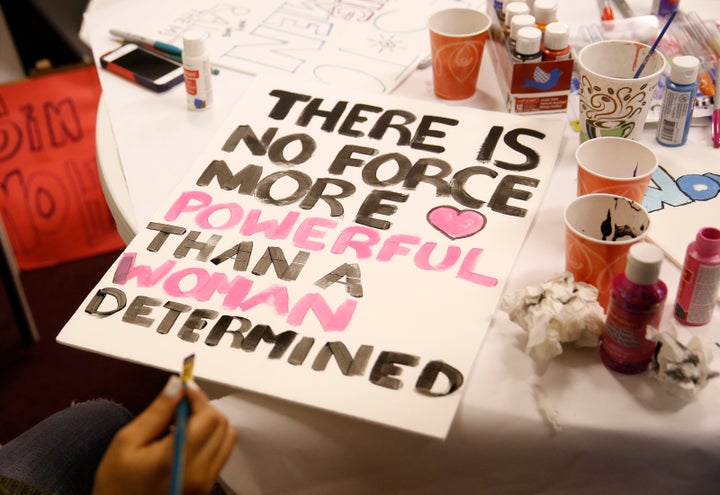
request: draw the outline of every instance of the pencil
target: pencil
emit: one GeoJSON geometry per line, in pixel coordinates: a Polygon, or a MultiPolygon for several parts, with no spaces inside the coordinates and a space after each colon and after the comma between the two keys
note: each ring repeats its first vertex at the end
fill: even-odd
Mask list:
{"type": "MultiPolygon", "coordinates": [[[[175,437],[173,447],[173,459],[169,495],[180,495],[182,492],[183,472],[185,457],[185,442],[187,423],[190,413],[190,404],[186,396],[183,396],[176,409],[175,426],[175,437]]],[[[181,380],[184,388],[192,378],[194,362],[194,353],[184,359],[181,380]]]]}

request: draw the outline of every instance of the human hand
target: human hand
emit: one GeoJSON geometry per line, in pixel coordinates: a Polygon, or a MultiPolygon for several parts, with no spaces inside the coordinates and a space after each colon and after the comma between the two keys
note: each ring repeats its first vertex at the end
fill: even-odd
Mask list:
{"type": "Polygon", "coordinates": [[[185,463],[183,477],[183,494],[188,495],[203,495],[210,492],[222,468],[229,457],[236,438],[236,431],[229,426],[227,419],[209,403],[207,396],[193,384],[183,388],[179,376],[172,376],[161,394],[135,419],[117,433],[107,450],[96,473],[92,495],[143,494],[163,494],[169,491],[172,464],[174,433],[168,429],[174,421],[175,410],[183,394],[187,395],[192,411],[187,425],[185,448],[185,463]]]}

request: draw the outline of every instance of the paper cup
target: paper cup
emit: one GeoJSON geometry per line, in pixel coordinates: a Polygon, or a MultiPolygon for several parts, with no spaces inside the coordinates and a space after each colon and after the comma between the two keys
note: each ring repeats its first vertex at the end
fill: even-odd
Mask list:
{"type": "Polygon", "coordinates": [[[578,167],[577,174],[577,196],[593,193],[604,193],[620,195],[642,204],[650,180],[658,165],[657,157],[649,147],[637,141],[614,137],[603,137],[595,139],[588,140],[580,144],[576,150],[575,156],[578,167]]]}
{"type": "Polygon", "coordinates": [[[589,283],[599,289],[598,302],[606,311],[613,278],[624,271],[630,246],[644,239],[649,227],[649,214],[639,203],[617,195],[605,194],[588,194],[575,199],[566,208],[564,213],[566,230],[566,271],[571,272],[576,281],[589,283]]]}
{"type": "Polygon", "coordinates": [[[635,139],[640,137],[658,80],[665,68],[665,58],[659,51],[655,51],[648,61],[638,78],[633,78],[651,47],[640,42],[617,40],[607,40],[589,44],[580,51],[577,58],[577,65],[580,84],[580,110],[579,114],[580,141],[602,136],[612,136],[635,139]]]}
{"type": "Polygon", "coordinates": [[[428,20],[430,35],[434,91],[437,96],[444,99],[456,100],[469,98],[475,93],[479,71],[491,21],[488,15],[478,10],[463,8],[451,8],[436,12],[428,20]]]}

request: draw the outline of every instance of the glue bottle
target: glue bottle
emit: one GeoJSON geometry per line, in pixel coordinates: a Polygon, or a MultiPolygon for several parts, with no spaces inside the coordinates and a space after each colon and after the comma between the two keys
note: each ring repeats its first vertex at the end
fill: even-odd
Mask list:
{"type": "Polygon", "coordinates": [[[542,53],[540,49],[542,33],[537,27],[522,27],[517,32],[517,37],[514,49],[512,51],[512,58],[514,63],[520,63],[539,62],[542,58],[542,53]]]}
{"type": "Polygon", "coordinates": [[[209,57],[205,47],[205,40],[202,33],[198,31],[191,31],[183,35],[183,46],[182,59],[184,71],[184,79],[187,97],[187,104],[189,109],[194,110],[199,110],[207,108],[211,105],[212,99],[212,74],[209,57]]]}
{"type": "Polygon", "coordinates": [[[679,322],[689,325],[703,325],[709,322],[712,318],[720,286],[720,229],[712,227],[703,227],[698,233],[695,240],[688,245],[675,303],[674,312],[675,317],[679,322]]]}
{"type": "Polygon", "coordinates": [[[610,369],[627,374],[641,373],[646,370],[656,347],[656,342],[646,339],[646,326],[651,325],[658,329],[667,293],[667,286],[658,276],[664,253],[655,245],[645,242],[633,244],[629,251],[625,272],[618,275],[613,279],[600,353],[603,363],[610,369]]]}
{"type": "Polygon", "coordinates": [[[673,57],[670,76],[667,80],[657,130],[656,140],[661,144],[667,146],[680,146],[686,143],[691,122],[695,99],[699,84],[698,80],[699,64],[699,59],[693,56],[686,55],[673,57]]]}

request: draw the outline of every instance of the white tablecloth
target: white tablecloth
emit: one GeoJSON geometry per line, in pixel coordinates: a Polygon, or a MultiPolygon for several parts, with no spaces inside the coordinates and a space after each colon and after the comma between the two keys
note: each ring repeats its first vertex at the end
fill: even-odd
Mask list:
{"type": "MultiPolygon", "coordinates": [[[[569,349],[547,364],[536,363],[524,353],[526,334],[498,310],[464,391],[464,396],[448,438],[443,442],[238,390],[213,402],[227,414],[240,435],[234,453],[221,476],[229,491],[237,493],[356,494],[382,493],[585,494],[603,493],[720,494],[720,378],[710,382],[693,401],[685,402],[668,394],[647,374],[626,377],[609,371],[602,365],[596,349],[569,349]],[[546,416],[555,412],[559,428],[552,426],[546,416]]],[[[574,152],[579,137],[568,127],[548,192],[518,258],[507,288],[508,292],[537,284],[564,269],[564,242],[563,209],[576,193],[574,152]]],[[[128,237],[136,227],[131,201],[126,190],[108,116],[101,106],[98,129],[99,164],[109,203],[128,237]]],[[[477,96],[460,104],[502,111],[504,104],[488,62],[483,67],[477,96]]],[[[423,98],[433,97],[430,68],[413,74],[395,94],[423,98]]],[[[560,0],[560,11],[569,18],[592,22],[596,15],[596,2],[560,0]]],[[[670,312],[679,277],[679,267],[666,260],[660,273],[670,290],[663,320],[669,325],[673,321],[670,312]]],[[[717,307],[711,324],[697,328],[678,327],[679,336],[684,342],[694,333],[720,342],[720,311],[717,307]]],[[[707,146],[707,127],[692,129],[689,143],[676,154],[703,147],[720,166],[720,152],[707,146]]],[[[683,0],[682,6],[720,19],[719,0],[683,0]]],[[[640,14],[649,12],[651,0],[630,0],[630,5],[640,14]]],[[[653,130],[646,130],[642,141],[656,148],[653,130]]],[[[714,346],[714,369],[720,369],[720,348],[714,346]]],[[[215,397],[229,392],[204,384],[215,397]]],[[[561,113],[547,118],[566,118],[561,113]]]]}

